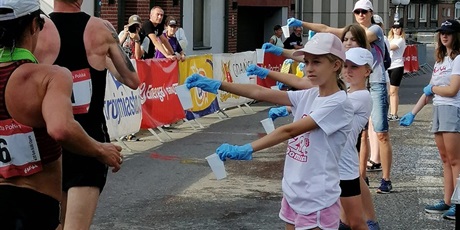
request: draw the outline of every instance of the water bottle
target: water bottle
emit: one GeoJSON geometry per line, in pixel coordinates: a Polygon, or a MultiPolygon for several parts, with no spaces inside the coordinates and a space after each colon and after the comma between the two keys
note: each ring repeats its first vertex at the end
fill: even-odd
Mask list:
{"type": "Polygon", "coordinates": [[[454,204],[460,204],[460,175],[459,176],[456,180],[456,184],[454,192],[451,198],[451,203],[454,204]]]}

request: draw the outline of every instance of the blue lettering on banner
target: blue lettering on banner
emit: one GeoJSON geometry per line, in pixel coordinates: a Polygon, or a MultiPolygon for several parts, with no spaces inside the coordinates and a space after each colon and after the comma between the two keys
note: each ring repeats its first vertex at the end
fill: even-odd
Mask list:
{"type": "Polygon", "coordinates": [[[122,118],[136,115],[141,113],[141,109],[140,98],[136,95],[134,95],[134,91],[131,91],[131,95],[124,97],[111,99],[105,101],[105,112],[106,120],[116,120],[119,125],[122,118]]]}

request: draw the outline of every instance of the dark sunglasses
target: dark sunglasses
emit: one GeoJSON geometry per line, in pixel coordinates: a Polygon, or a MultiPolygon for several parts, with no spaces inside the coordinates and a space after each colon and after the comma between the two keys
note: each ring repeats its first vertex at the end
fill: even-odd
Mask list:
{"type": "Polygon", "coordinates": [[[363,14],[363,15],[368,13],[370,11],[362,9],[357,9],[359,10],[355,10],[354,13],[355,14],[360,15],[358,14],[363,14]]]}

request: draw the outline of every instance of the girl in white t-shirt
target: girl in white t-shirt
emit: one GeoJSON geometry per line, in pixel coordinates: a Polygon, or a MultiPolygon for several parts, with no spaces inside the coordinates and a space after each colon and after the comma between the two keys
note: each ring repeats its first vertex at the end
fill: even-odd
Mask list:
{"type": "Polygon", "coordinates": [[[430,83],[423,89],[424,93],[412,110],[401,118],[400,125],[409,126],[413,121],[416,115],[433,96],[433,116],[432,129],[442,162],[443,169],[444,195],[443,199],[436,203],[425,207],[425,212],[442,214],[443,218],[455,220],[456,205],[451,204],[451,199],[456,183],[456,179],[460,172],[460,154],[457,153],[460,148],[460,57],[460,23],[455,20],[447,20],[441,24],[441,26],[437,31],[437,36],[438,46],[435,52],[436,61],[430,83]]]}
{"type": "Polygon", "coordinates": [[[347,97],[343,83],[339,78],[345,59],[345,53],[339,38],[329,33],[317,33],[303,48],[296,51],[293,55],[304,55],[306,75],[314,85],[319,86],[307,90],[291,91],[272,90],[261,86],[250,84],[237,84],[212,80],[197,75],[193,75],[186,79],[187,88],[199,87],[206,91],[217,93],[217,89],[254,99],[279,104],[292,106],[294,122],[280,127],[262,138],[251,143],[240,146],[223,144],[215,151],[223,161],[227,158],[242,160],[251,160],[253,151],[258,151],[288,140],[282,185],[283,197],[279,217],[286,222],[286,229],[338,229],[340,209],[339,198],[341,191],[339,185],[339,159],[351,128],[351,123],[353,116],[353,107],[347,97]]]}
{"type": "MultiPolygon", "coordinates": [[[[362,130],[363,139],[359,136],[353,139],[358,147],[363,151],[359,153],[360,160],[358,164],[358,154],[355,146],[349,146],[349,149],[342,153],[339,165],[339,169],[341,180],[340,186],[341,188],[341,201],[342,205],[341,226],[345,226],[349,225],[354,229],[364,229],[366,221],[369,229],[378,229],[379,225],[376,218],[375,211],[370,192],[364,180],[366,171],[366,165],[368,157],[368,147],[366,122],[359,132],[362,130]],[[363,220],[363,209],[365,216],[365,223],[363,220]],[[362,175],[361,179],[356,175],[362,175]],[[358,166],[361,165],[362,169],[358,166]]],[[[299,78],[291,74],[282,73],[274,71],[267,71],[263,72],[261,67],[254,66],[254,68],[248,68],[248,75],[256,75],[261,78],[268,77],[298,89],[308,89],[314,86],[308,78],[299,78]]],[[[343,33],[341,38],[345,51],[357,47],[369,50],[370,46],[367,40],[365,31],[359,24],[350,24],[343,29],[343,33]]],[[[298,61],[303,61],[299,56],[293,56],[294,50],[283,49],[277,52],[286,57],[294,59],[298,61]]],[[[369,78],[364,78],[362,82],[354,80],[353,91],[362,83],[366,87],[366,80],[369,78]]],[[[264,44],[265,52],[274,52],[273,46],[269,44],[264,44]]],[[[351,97],[356,97],[356,95],[363,96],[362,100],[371,99],[363,93],[358,93],[351,97]]],[[[343,71],[342,76],[347,75],[343,71]]],[[[362,117],[358,115],[353,118],[362,117]]],[[[358,110],[354,113],[361,113],[358,110]]],[[[281,107],[273,109],[279,110],[281,107]]]]}
{"type": "Polygon", "coordinates": [[[390,103],[390,112],[388,118],[390,121],[399,120],[398,114],[399,100],[399,88],[403,77],[404,71],[404,60],[403,55],[406,48],[405,33],[402,26],[399,22],[395,22],[390,31],[388,38],[390,42],[390,56],[392,61],[390,66],[388,70],[390,77],[390,89],[389,93],[390,103]]]}

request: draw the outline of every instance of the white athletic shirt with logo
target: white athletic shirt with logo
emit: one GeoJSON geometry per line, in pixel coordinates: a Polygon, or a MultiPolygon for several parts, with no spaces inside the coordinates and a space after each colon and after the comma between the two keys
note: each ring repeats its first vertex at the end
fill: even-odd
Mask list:
{"type": "MultiPolygon", "coordinates": [[[[459,77],[460,73],[460,54],[453,60],[446,55],[441,63],[435,63],[433,70],[432,78],[430,83],[434,86],[446,86],[450,84],[451,77],[459,77]]],[[[433,100],[433,105],[437,106],[438,105],[449,105],[454,106],[460,108],[460,91],[453,97],[445,97],[435,94],[433,100]]]]}
{"type": "Polygon", "coordinates": [[[361,132],[368,121],[371,113],[372,107],[372,102],[370,94],[368,90],[360,90],[348,93],[348,97],[353,107],[354,114],[352,122],[352,129],[348,136],[346,143],[341,155],[339,165],[340,180],[351,180],[355,179],[359,177],[359,160],[356,145],[359,134],[361,132]]]}
{"type": "Polygon", "coordinates": [[[339,159],[349,133],[351,129],[351,122],[353,114],[353,107],[347,97],[345,91],[340,91],[332,95],[324,97],[319,97],[319,89],[316,87],[308,90],[292,91],[287,92],[292,105],[292,109],[294,117],[294,122],[306,116],[310,116],[317,124],[319,128],[290,139],[288,141],[282,186],[284,196],[292,209],[296,212],[303,215],[307,215],[316,211],[329,207],[338,200],[341,192],[339,185],[339,159]]]}

